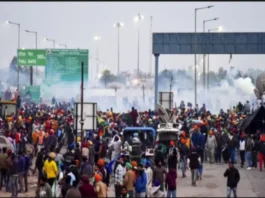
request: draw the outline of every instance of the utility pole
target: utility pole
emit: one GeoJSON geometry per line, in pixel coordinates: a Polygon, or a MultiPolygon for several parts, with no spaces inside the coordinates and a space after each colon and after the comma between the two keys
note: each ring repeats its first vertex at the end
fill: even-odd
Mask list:
{"type": "Polygon", "coordinates": [[[173,78],[173,74],[170,79],[170,92],[172,92],[172,88],[173,78]]]}
{"type": "Polygon", "coordinates": [[[145,86],[144,85],[142,86],[143,92],[143,100],[145,103],[145,86]]]}
{"type": "MultiPolygon", "coordinates": [[[[80,122],[81,126],[81,139],[82,143],[84,141],[84,137],[85,135],[83,129],[84,123],[83,112],[83,108],[84,100],[83,102],[84,96],[83,98],[84,86],[84,62],[82,62],[81,65],[81,118],[80,122]]],[[[81,152],[82,154],[82,149],[81,152]]]]}
{"type": "Polygon", "coordinates": [[[150,46],[149,59],[149,74],[151,77],[152,71],[152,22],[153,18],[154,17],[150,16],[150,43],[149,48],[150,46]]]}

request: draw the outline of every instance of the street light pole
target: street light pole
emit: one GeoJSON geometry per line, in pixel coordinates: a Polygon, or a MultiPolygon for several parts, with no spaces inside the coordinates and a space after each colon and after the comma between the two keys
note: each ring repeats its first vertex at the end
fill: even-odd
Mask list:
{"type": "MultiPolygon", "coordinates": [[[[8,24],[16,25],[18,28],[18,50],[20,47],[20,23],[10,22],[12,21],[6,21],[7,25],[8,24]]],[[[19,92],[19,76],[20,70],[19,72],[20,66],[18,64],[18,60],[17,63],[17,89],[19,92]]]]}
{"type": "MultiPolygon", "coordinates": [[[[209,60],[210,62],[209,55],[208,53],[207,60],[207,89],[209,92],[209,84],[210,72],[209,74],[210,70],[210,64],[209,60]]],[[[217,31],[220,29],[218,28],[214,28],[216,29],[208,29],[208,34],[210,32],[217,31]]]]}
{"type": "Polygon", "coordinates": [[[145,102],[145,86],[144,85],[142,86],[143,92],[143,102],[145,102]]]}
{"type": "Polygon", "coordinates": [[[140,30],[139,21],[145,18],[144,17],[144,16],[140,14],[138,14],[134,19],[135,22],[137,22],[138,40],[137,55],[137,76],[139,79],[140,75],[140,30]]]}
{"type": "Polygon", "coordinates": [[[96,70],[97,68],[96,73],[96,77],[97,79],[97,75],[99,74],[99,67],[98,52],[98,43],[97,42],[101,40],[101,37],[99,36],[95,36],[94,39],[96,42],[96,57],[97,61],[96,59],[97,65],[97,66],[96,70]]]}
{"type": "MultiPolygon", "coordinates": [[[[203,85],[204,91],[206,88],[206,67],[205,60],[206,54],[203,54],[203,85]]],[[[205,34],[205,24],[208,22],[215,21],[219,19],[220,18],[211,18],[213,19],[204,20],[203,23],[203,31],[205,34]]]]}
{"type": "Polygon", "coordinates": [[[213,7],[212,5],[210,6],[198,8],[195,8],[195,32],[194,47],[194,65],[195,69],[194,73],[195,81],[194,86],[195,84],[195,102],[194,106],[196,106],[197,102],[197,69],[196,64],[197,66],[196,59],[196,42],[197,38],[196,34],[197,30],[196,27],[197,29],[197,11],[200,10],[212,8],[213,7]]]}
{"type": "MultiPolygon", "coordinates": [[[[37,50],[37,33],[38,32],[34,31],[25,30],[26,33],[30,33],[35,34],[35,47],[37,50]]],[[[33,66],[31,66],[30,69],[30,84],[32,87],[33,83],[33,66]]],[[[37,68],[35,65],[36,69],[35,67],[36,71],[36,76],[37,74],[37,68]]]]}
{"type": "Polygon", "coordinates": [[[117,66],[118,76],[120,73],[120,28],[124,26],[125,25],[121,22],[118,22],[114,24],[115,25],[113,26],[117,28],[118,36],[118,56],[117,59],[118,57],[117,62],[117,66]]]}
{"type": "Polygon", "coordinates": [[[55,41],[56,40],[52,39],[45,38],[44,41],[49,41],[53,43],[53,50],[55,47],[55,41]]]}
{"type": "Polygon", "coordinates": [[[153,18],[154,17],[150,16],[150,42],[149,46],[150,50],[149,55],[149,74],[151,78],[152,70],[152,24],[153,18]]]}
{"type": "Polygon", "coordinates": [[[65,44],[58,44],[58,46],[62,46],[66,48],[64,49],[67,49],[67,45],[65,44]]]}

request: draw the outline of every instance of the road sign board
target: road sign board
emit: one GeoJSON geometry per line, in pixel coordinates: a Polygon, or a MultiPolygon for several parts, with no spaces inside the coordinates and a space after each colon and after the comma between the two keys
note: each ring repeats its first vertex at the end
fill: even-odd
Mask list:
{"type": "Polygon", "coordinates": [[[241,32],[231,33],[233,32],[225,33],[221,33],[216,33],[153,33],[153,54],[265,54],[265,32],[241,32]]]}
{"type": "Polygon", "coordinates": [[[23,93],[22,95],[27,99],[29,99],[37,103],[41,102],[40,101],[40,97],[41,95],[40,88],[41,90],[40,86],[26,86],[24,90],[23,89],[23,93]]]}
{"type": "Polygon", "coordinates": [[[18,65],[23,66],[45,66],[46,64],[47,57],[47,53],[45,49],[18,49],[17,53],[18,61],[18,65]]]}
{"type": "Polygon", "coordinates": [[[75,49],[51,49],[53,50],[48,50],[47,55],[46,76],[46,82],[50,84],[56,84],[62,82],[69,82],[73,83],[76,82],[80,83],[81,79],[81,62],[84,62],[84,82],[88,82],[88,55],[89,51],[87,50],[75,49]]]}

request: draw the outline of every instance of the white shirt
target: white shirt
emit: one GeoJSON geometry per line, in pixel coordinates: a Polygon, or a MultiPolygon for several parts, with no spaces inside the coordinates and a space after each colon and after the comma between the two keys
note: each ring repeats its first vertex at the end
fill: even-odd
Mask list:
{"type": "Polygon", "coordinates": [[[152,187],[153,177],[153,172],[151,168],[149,166],[146,170],[145,168],[145,172],[147,177],[147,188],[148,186],[152,187]]]}
{"type": "Polygon", "coordinates": [[[240,140],[239,143],[239,149],[240,151],[244,151],[245,149],[245,140],[240,140]]]}

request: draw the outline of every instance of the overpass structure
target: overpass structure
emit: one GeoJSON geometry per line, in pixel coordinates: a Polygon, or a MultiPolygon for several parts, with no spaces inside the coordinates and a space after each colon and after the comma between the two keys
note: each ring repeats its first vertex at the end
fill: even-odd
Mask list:
{"type": "MultiPolygon", "coordinates": [[[[235,33],[153,33],[152,52],[155,57],[155,69],[154,92],[154,105],[155,109],[158,102],[158,81],[159,59],[159,55],[188,54],[208,54],[265,54],[265,32],[237,32],[235,33]]],[[[194,97],[195,104],[197,104],[197,82],[196,65],[195,67],[194,97]]]]}

